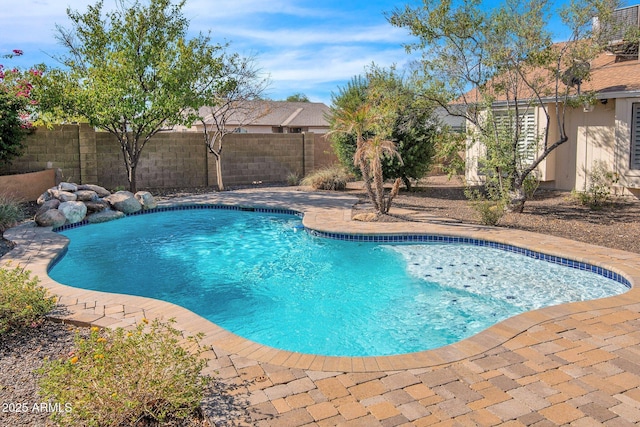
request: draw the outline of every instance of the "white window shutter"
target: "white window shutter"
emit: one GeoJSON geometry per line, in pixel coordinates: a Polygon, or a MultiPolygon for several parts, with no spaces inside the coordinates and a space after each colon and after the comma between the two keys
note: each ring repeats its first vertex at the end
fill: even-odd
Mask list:
{"type": "Polygon", "coordinates": [[[632,107],[632,127],[631,142],[630,169],[640,169],[640,103],[634,103],[632,107]]]}
{"type": "MultiPolygon", "coordinates": [[[[517,149],[518,151],[518,156],[522,164],[529,164],[534,161],[537,150],[537,131],[534,111],[528,111],[525,113],[520,115],[520,131],[517,149]]],[[[494,112],[494,118],[498,126],[509,126],[510,120],[512,126],[515,126],[514,120],[509,119],[509,112],[499,110],[494,112]]]]}

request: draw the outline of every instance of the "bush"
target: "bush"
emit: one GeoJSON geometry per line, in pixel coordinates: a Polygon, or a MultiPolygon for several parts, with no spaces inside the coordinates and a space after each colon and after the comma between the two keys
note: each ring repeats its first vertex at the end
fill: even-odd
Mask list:
{"type": "Polygon", "coordinates": [[[602,161],[594,161],[591,170],[586,172],[589,185],[585,184],[584,192],[579,192],[573,191],[574,195],[582,205],[587,206],[591,209],[599,209],[608,203],[611,193],[611,186],[619,181],[617,174],[608,170],[606,163],[602,161]]]}
{"type": "Polygon", "coordinates": [[[0,194],[0,235],[9,228],[15,225],[25,217],[23,206],[17,201],[11,197],[0,194]]]}
{"type": "Polygon", "coordinates": [[[336,165],[326,167],[315,171],[309,175],[308,175],[300,182],[304,186],[310,186],[316,190],[345,190],[347,182],[351,181],[351,175],[342,166],[336,165]]]}
{"type": "Polygon", "coordinates": [[[478,213],[480,221],[483,225],[488,225],[493,226],[497,225],[505,213],[505,200],[494,197],[487,197],[478,190],[465,189],[465,195],[469,200],[473,209],[478,213]]]}
{"type": "Polygon", "coordinates": [[[290,186],[295,186],[299,185],[300,181],[300,176],[298,172],[290,172],[287,176],[287,184],[290,186]]]}
{"type": "MultiPolygon", "coordinates": [[[[41,376],[39,383],[41,395],[53,402],[62,402],[71,410],[55,412],[52,416],[53,420],[64,425],[116,426],[133,425],[140,421],[164,423],[162,422],[187,420],[197,413],[209,379],[200,374],[206,363],[198,352],[191,354],[180,345],[181,333],[172,326],[172,320],[165,324],[155,319],[150,325],[140,324],[133,332],[120,328],[113,330],[101,330],[92,327],[89,338],[76,337],[75,350],[63,359],[48,361],[37,371],[41,376]]],[[[189,337],[190,341],[198,345],[198,337],[189,337]]]]}
{"type": "Polygon", "coordinates": [[[39,279],[30,277],[30,272],[19,267],[12,269],[0,268],[0,334],[4,334],[10,331],[18,331],[24,328],[37,325],[43,320],[45,315],[52,310],[55,304],[55,297],[47,297],[47,290],[43,287],[38,285],[39,279]]]}

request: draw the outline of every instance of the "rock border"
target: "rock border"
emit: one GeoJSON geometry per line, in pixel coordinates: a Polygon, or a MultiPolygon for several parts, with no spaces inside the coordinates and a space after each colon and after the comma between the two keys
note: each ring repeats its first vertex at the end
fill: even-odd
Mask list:
{"type": "Polygon", "coordinates": [[[66,182],[61,183],[45,191],[37,200],[39,207],[35,216],[35,221],[38,226],[45,227],[58,227],[83,221],[85,220],[90,223],[99,223],[121,218],[132,213],[157,207],[157,203],[154,198],[149,192],[141,191],[134,194],[128,191],[118,191],[113,193],[101,186],[89,184],[78,184],[66,182]]]}

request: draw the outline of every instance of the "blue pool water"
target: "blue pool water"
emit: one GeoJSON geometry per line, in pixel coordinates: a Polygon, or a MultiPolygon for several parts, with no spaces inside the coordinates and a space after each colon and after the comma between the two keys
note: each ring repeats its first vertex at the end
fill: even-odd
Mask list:
{"type": "Polygon", "coordinates": [[[386,244],[337,240],[315,237],[302,229],[300,217],[290,215],[212,209],[174,211],[127,217],[121,220],[62,231],[70,240],[67,254],[50,270],[50,276],[58,282],[79,288],[152,297],[178,304],[241,336],[259,343],[286,350],[333,356],[373,356],[399,354],[435,348],[459,341],[513,315],[544,306],[621,294],[628,289],[625,285],[598,275],[495,249],[462,244],[386,244]]]}

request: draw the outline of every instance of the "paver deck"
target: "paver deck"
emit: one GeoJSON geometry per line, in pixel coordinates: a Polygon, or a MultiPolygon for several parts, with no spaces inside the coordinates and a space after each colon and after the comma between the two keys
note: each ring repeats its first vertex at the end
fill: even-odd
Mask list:
{"type": "Polygon", "coordinates": [[[234,425],[277,426],[371,426],[479,425],[540,426],[565,425],[585,426],[606,425],[617,426],[640,425],[640,255],[545,235],[506,229],[432,221],[422,222],[367,223],[351,221],[351,208],[356,199],[348,194],[314,193],[276,189],[216,193],[174,200],[170,203],[217,203],[290,208],[304,212],[304,226],[325,232],[373,234],[429,234],[470,237],[504,243],[605,267],[628,278],[633,289],[619,296],[546,308],[518,315],[461,342],[433,350],[399,356],[347,358],[315,356],[278,350],[247,341],[176,305],[147,298],[82,290],[58,284],[47,276],[47,267],[66,247],[67,239],[51,230],[27,224],[9,230],[4,236],[18,244],[15,249],[0,259],[0,263],[20,264],[30,269],[67,309],[57,317],[69,323],[107,327],[130,327],[145,318],[176,318],[178,328],[189,334],[205,332],[204,344],[210,347],[208,372],[231,391],[234,401],[244,409],[233,420],[211,419],[215,423],[229,422],[234,425]]]}

